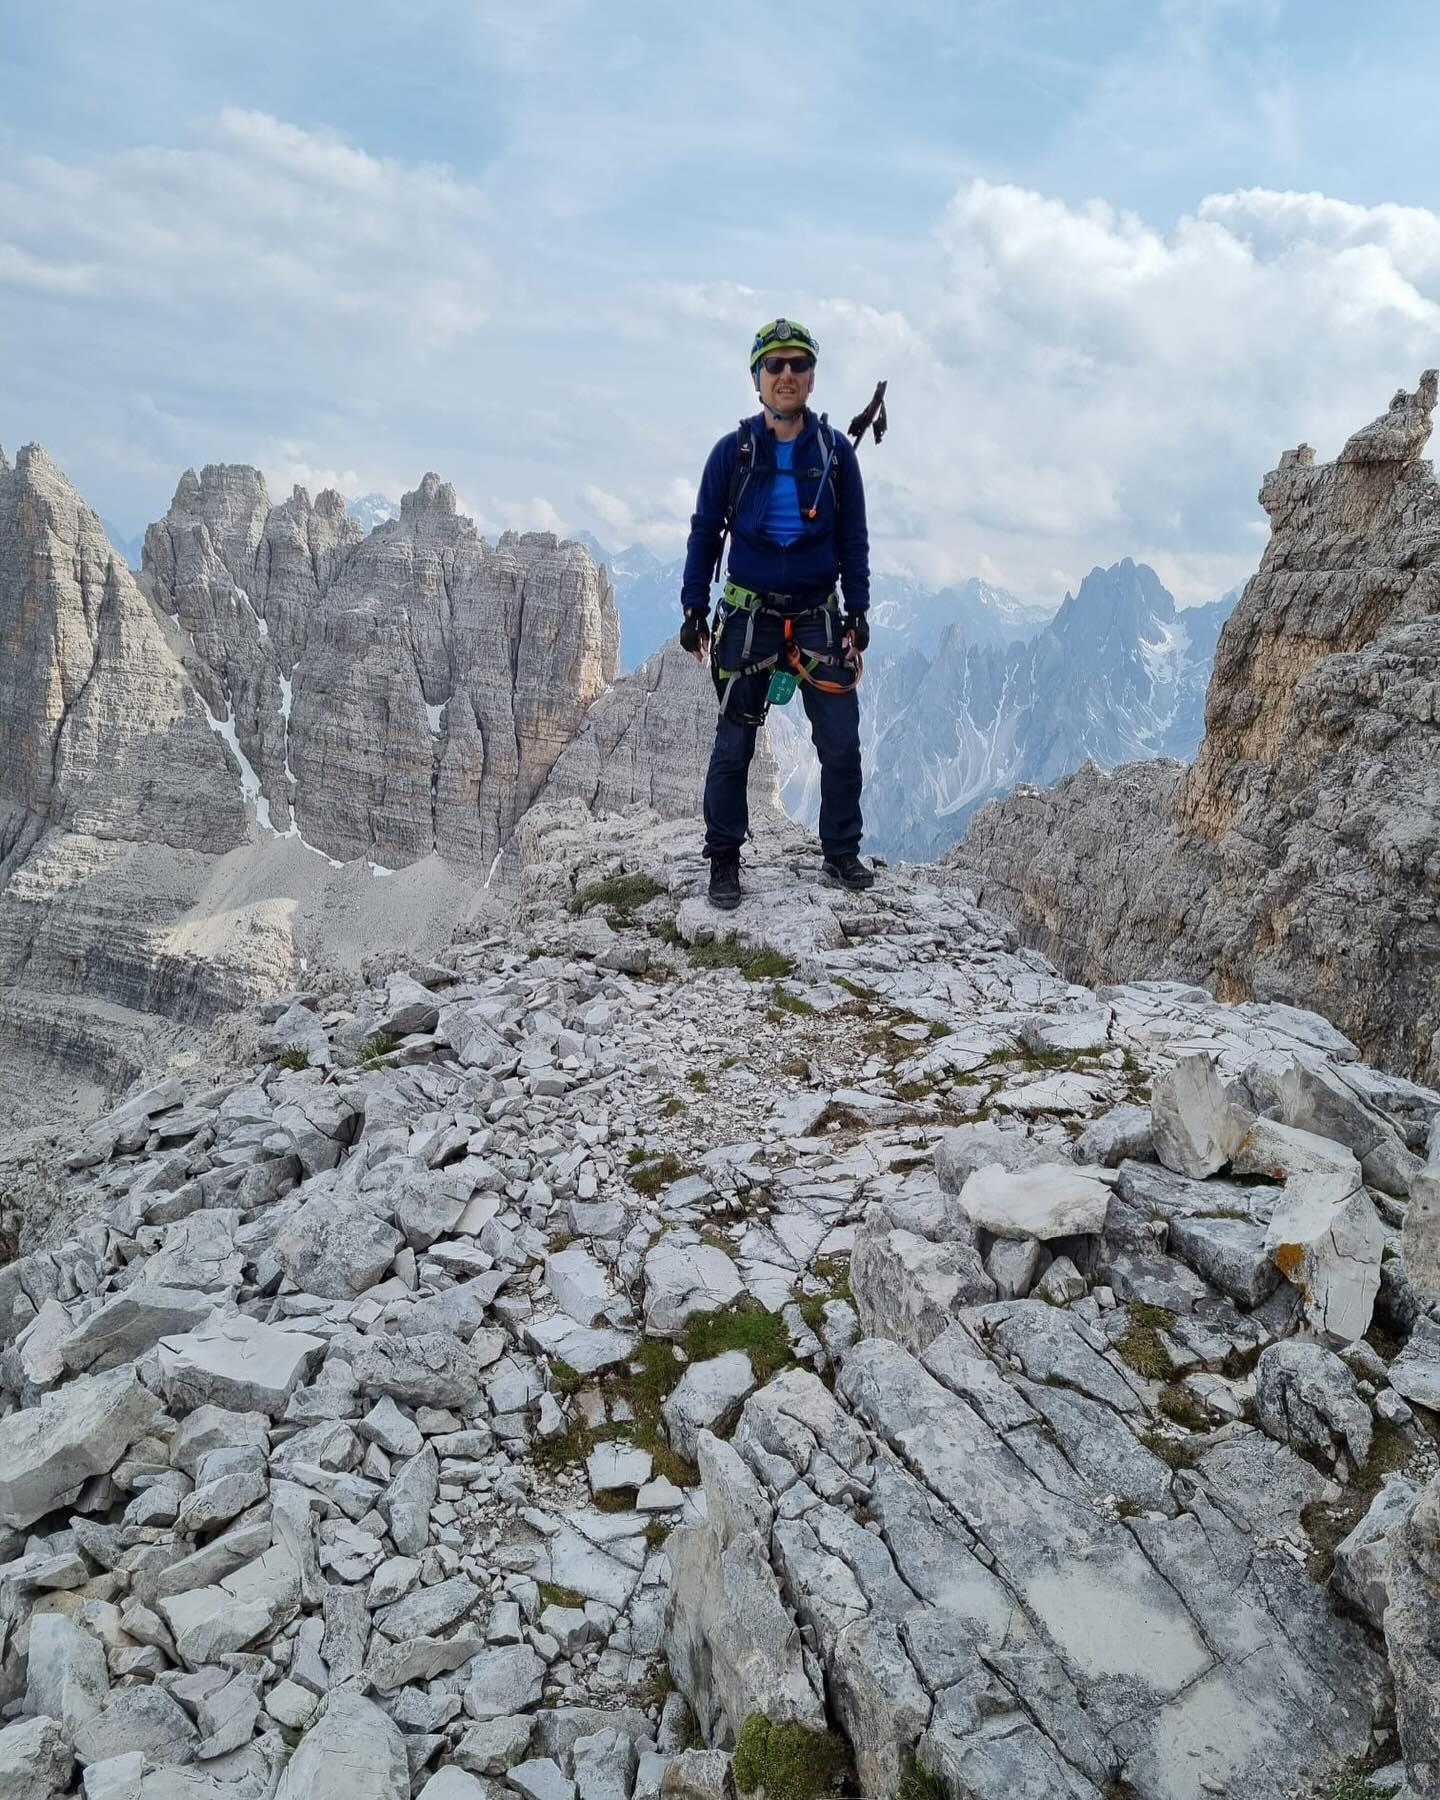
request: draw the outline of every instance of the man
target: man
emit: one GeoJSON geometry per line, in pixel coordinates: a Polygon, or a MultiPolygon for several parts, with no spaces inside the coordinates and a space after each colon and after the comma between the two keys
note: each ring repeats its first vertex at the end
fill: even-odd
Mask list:
{"type": "Polygon", "coordinates": [[[681,645],[700,661],[709,648],[721,707],[703,796],[711,905],[726,911],[740,904],[739,851],[748,834],[747,774],[774,677],[793,677],[798,683],[821,768],[820,830],[823,880],[855,890],[871,887],[875,877],[858,856],[862,832],[857,656],[868,646],[869,554],[863,487],[854,446],[806,406],[814,386],[818,344],[802,324],[780,318],[760,328],[751,347],[750,370],[762,410],[716,444],[705,465],[690,531],[682,589],[681,645]],[[713,643],[708,622],[711,580],[718,576],[726,531],[729,535],[728,579],[717,610],[713,643]],[[835,590],[837,578],[845,600],[843,620],[835,590]]]}

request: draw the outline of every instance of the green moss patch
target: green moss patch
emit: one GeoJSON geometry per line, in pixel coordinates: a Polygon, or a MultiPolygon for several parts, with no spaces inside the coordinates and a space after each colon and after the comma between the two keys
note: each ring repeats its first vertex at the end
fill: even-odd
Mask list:
{"type": "Polygon", "coordinates": [[[732,1768],[736,1785],[741,1794],[763,1789],[767,1800],[810,1800],[842,1783],[850,1767],[850,1756],[845,1741],[832,1732],[817,1732],[795,1722],[773,1723],[758,1712],[745,1720],[734,1749],[732,1768]]]}
{"type": "Polygon", "coordinates": [[[733,968],[749,981],[776,980],[793,975],[797,966],[793,959],[776,951],[744,946],[734,936],[701,945],[691,945],[688,955],[693,967],[709,969],[733,968]]]}
{"type": "Polygon", "coordinates": [[[770,1023],[779,1023],[785,1014],[800,1016],[815,1016],[816,1009],[810,1003],[777,984],[771,989],[770,1002],[765,1016],[770,1023]]]}
{"type": "Polygon", "coordinates": [[[770,1312],[753,1299],[747,1299],[721,1311],[693,1315],[687,1322],[684,1333],[684,1348],[692,1361],[706,1360],[732,1350],[742,1351],[749,1357],[757,1385],[762,1385],[781,1369],[793,1363],[794,1357],[783,1321],[779,1314],[770,1312]]]}
{"type": "Polygon", "coordinates": [[[605,906],[622,925],[630,922],[629,915],[637,908],[667,891],[664,885],[647,874],[637,872],[619,875],[586,885],[577,891],[570,903],[572,912],[580,914],[595,906],[605,906]]]}
{"type": "Polygon", "coordinates": [[[545,1582],[539,1584],[539,1594],[542,1607],[551,1606],[573,1609],[583,1609],[586,1603],[585,1596],[577,1590],[558,1584],[545,1582]]]}

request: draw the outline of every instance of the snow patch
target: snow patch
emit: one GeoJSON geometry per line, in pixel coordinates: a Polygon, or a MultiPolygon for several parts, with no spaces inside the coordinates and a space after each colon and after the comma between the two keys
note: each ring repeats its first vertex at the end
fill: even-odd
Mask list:
{"type": "Polygon", "coordinates": [[[445,704],[437,705],[426,704],[426,711],[429,724],[429,729],[432,735],[440,735],[442,730],[442,716],[445,704]]]}
{"type": "Polygon", "coordinates": [[[367,861],[367,867],[373,877],[378,878],[387,877],[395,873],[394,869],[371,861],[367,861]]]}

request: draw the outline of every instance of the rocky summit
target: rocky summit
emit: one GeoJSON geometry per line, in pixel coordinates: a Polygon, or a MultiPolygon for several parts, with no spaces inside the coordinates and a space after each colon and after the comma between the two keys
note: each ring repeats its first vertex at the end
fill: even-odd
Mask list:
{"type": "Polygon", "coordinates": [[[1414,392],[1398,392],[1386,413],[1354,434],[1334,462],[1317,464],[1307,444],[1286,452],[1259,492],[1272,532],[1260,566],[1221,633],[1207,700],[1205,735],[1192,767],[1165,760],[1127,764],[1106,775],[1091,764],[1052,788],[1022,787],[980,813],[948,861],[957,875],[1075,979],[1104,982],[1140,973],[1197,981],[1228,999],[1295,1000],[1329,1016],[1374,1059],[1431,1082],[1440,1080],[1440,509],[1440,488],[1423,454],[1431,429],[1438,377],[1428,370],[1414,392]]]}
{"type": "Polygon", "coordinates": [[[251,1015],[254,1056],[190,1076],[157,1069],[102,1118],[31,1145],[4,1173],[17,1254],[0,1271],[0,1794],[138,1800],[654,1800],[806,1799],[824,1792],[955,1800],[1270,1800],[1440,1788],[1440,1093],[1375,1067],[1323,1016],[1280,1002],[1225,1003],[1178,981],[1079,987],[939,870],[893,870],[860,897],[817,886],[818,849],[796,826],[762,821],[746,901],[717,937],[696,826],[644,810],[598,822],[579,795],[530,807],[505,848],[507,914],[472,919],[434,958],[398,955],[351,981],[295,986],[251,1015]]]}

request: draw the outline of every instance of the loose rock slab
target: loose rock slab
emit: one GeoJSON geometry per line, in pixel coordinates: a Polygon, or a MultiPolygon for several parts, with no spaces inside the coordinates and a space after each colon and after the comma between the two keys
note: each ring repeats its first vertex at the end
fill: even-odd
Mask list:
{"type": "Polygon", "coordinates": [[[214,1314],[205,1325],[192,1332],[162,1340],[158,1348],[160,1380],[171,1410],[185,1412],[210,1403],[238,1412],[257,1411],[276,1419],[282,1414],[292,1391],[325,1350],[324,1340],[299,1331],[288,1331],[260,1323],[243,1314],[214,1314]]]}
{"type": "Polygon", "coordinates": [[[978,1168],[967,1180],[959,1195],[959,1205],[977,1227],[999,1237],[1045,1241],[1055,1238],[1097,1233],[1103,1229],[1111,1190],[1094,1177],[1058,1166],[1045,1165],[1013,1171],[994,1166],[978,1168]]]}
{"type": "Polygon", "coordinates": [[[0,1524],[21,1528],[45,1515],[93,1475],[108,1473],[158,1412],[158,1401],[137,1381],[133,1368],[124,1366],[97,1376],[73,1380],[34,1407],[7,1418],[0,1433],[0,1524]]]}

